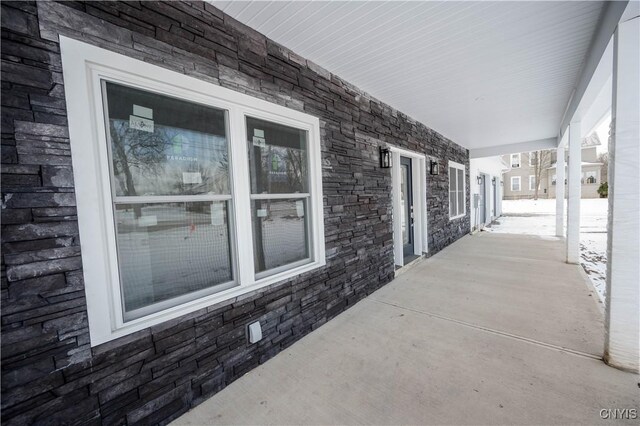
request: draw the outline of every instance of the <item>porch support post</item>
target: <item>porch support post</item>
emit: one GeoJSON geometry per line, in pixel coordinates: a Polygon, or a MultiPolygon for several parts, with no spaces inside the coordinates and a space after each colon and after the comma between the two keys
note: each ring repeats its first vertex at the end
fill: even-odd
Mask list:
{"type": "Polygon", "coordinates": [[[564,183],[565,179],[565,146],[561,143],[557,150],[556,173],[556,237],[565,237],[564,228],[564,209],[565,187],[564,183]]]}
{"type": "Polygon", "coordinates": [[[579,121],[570,122],[569,131],[569,148],[568,171],[568,191],[567,214],[567,238],[566,242],[567,254],[566,259],[567,263],[579,264],[580,220],[581,178],[581,133],[579,121]]]}
{"type": "Polygon", "coordinates": [[[609,143],[609,201],[606,292],[605,345],[604,360],[611,366],[635,372],[639,372],[640,300],[640,217],[640,190],[638,186],[638,165],[640,161],[640,79],[640,51],[637,44],[640,39],[640,17],[635,18],[619,24],[614,36],[613,87],[611,137],[609,143]]]}

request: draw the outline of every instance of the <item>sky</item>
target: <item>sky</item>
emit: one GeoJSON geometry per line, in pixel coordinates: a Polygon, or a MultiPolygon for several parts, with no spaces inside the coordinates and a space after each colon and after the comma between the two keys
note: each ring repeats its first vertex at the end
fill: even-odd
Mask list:
{"type": "Polygon", "coordinates": [[[608,152],[609,125],[611,121],[611,117],[610,115],[596,128],[595,132],[596,131],[601,142],[601,145],[597,147],[597,153],[599,154],[604,152],[608,152]]]}

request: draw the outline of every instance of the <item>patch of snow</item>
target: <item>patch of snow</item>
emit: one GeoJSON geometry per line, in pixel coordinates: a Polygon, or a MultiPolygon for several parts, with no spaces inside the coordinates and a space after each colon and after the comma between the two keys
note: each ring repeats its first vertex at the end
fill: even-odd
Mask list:
{"type": "MultiPolygon", "coordinates": [[[[581,264],[591,280],[600,300],[604,303],[606,295],[606,269],[607,221],[608,199],[582,199],[580,210],[580,234],[581,264]]],[[[489,232],[532,235],[538,235],[545,239],[555,239],[555,221],[556,199],[539,199],[537,200],[502,200],[502,217],[498,218],[489,228],[484,229],[489,232]]]]}

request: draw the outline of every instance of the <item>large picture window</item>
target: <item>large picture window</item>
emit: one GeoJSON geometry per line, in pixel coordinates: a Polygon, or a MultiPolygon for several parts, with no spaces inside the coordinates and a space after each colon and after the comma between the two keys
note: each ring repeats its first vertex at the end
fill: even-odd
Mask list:
{"type": "Polygon", "coordinates": [[[461,164],[449,161],[449,215],[451,220],[465,216],[466,212],[466,194],[465,171],[465,166],[461,164]]]}
{"type": "Polygon", "coordinates": [[[208,306],[232,300],[238,296],[319,267],[325,264],[319,120],[315,117],[61,36],[62,55],[83,265],[92,346],[208,306]]]}
{"type": "Polygon", "coordinates": [[[128,320],[184,301],[184,296],[201,290],[227,288],[233,285],[233,278],[227,214],[230,199],[228,139],[226,133],[226,111],[102,80],[102,97],[107,135],[118,261],[124,318],[128,320]]]}

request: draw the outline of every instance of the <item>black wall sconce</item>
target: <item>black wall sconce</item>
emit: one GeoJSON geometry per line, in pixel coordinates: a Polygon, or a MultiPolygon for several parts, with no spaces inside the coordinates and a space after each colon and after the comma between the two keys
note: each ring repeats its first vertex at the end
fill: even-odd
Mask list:
{"type": "Polygon", "coordinates": [[[496,177],[493,177],[492,180],[492,184],[494,184],[495,186],[496,182],[496,177]]]}
{"type": "Polygon", "coordinates": [[[477,177],[477,181],[478,185],[482,184],[482,176],[478,175],[477,177]]]}
{"type": "Polygon", "coordinates": [[[431,160],[430,163],[430,174],[433,175],[438,175],[439,173],[439,165],[437,161],[433,160],[431,160]]]}
{"type": "Polygon", "coordinates": [[[380,147],[380,167],[384,169],[389,168],[391,168],[391,151],[387,148],[380,147]]]}

